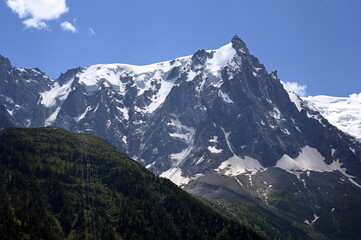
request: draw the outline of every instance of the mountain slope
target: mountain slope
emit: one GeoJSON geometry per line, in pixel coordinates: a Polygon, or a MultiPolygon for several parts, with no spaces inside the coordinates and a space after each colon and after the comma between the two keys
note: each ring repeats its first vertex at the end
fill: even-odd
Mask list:
{"type": "Polygon", "coordinates": [[[230,238],[261,239],[257,234],[250,230],[222,217],[178,188],[168,180],[157,177],[101,139],[90,135],[73,134],[58,128],[50,127],[41,129],[8,129],[0,132],[0,189],[1,207],[0,234],[7,239],[29,238],[34,239],[169,239],[226,239],[230,238]]]}
{"type": "Polygon", "coordinates": [[[340,173],[315,172],[311,171],[294,173],[285,171],[279,168],[270,168],[264,171],[250,174],[241,174],[237,176],[224,176],[217,174],[203,176],[191,182],[184,189],[195,195],[208,199],[212,206],[215,205],[229,216],[232,216],[272,238],[283,239],[359,239],[361,225],[358,214],[361,210],[361,190],[340,173]]]}
{"type": "MultiPolygon", "coordinates": [[[[210,198],[227,197],[227,201],[241,198],[260,199],[259,203],[280,215],[288,222],[292,219],[302,228],[306,227],[326,235],[330,239],[345,238],[359,235],[359,221],[353,221],[349,226],[345,224],[345,218],[356,219],[361,197],[361,145],[356,139],[335,127],[317,111],[296,95],[285,91],[275,72],[270,72],[251,54],[243,41],[235,35],[230,43],[216,50],[200,50],[191,56],[145,66],[135,66],[123,64],[105,64],[70,70],[55,80],[44,81],[44,88],[32,94],[36,103],[34,108],[37,113],[28,121],[31,127],[50,125],[59,126],[75,132],[90,133],[105,138],[115,146],[158,175],[166,177],[195,195],[210,198]],[[342,199],[356,208],[347,208],[342,199]],[[319,193],[323,186],[327,191],[319,193]]],[[[19,100],[1,89],[1,128],[11,125],[23,126],[24,121],[16,109],[21,109],[29,115],[31,110],[19,100]],[[17,104],[18,108],[10,108],[17,104]]],[[[14,73],[18,68],[4,67],[0,74],[1,88],[5,88],[9,82],[19,81],[28,85],[26,79],[17,79],[14,73]]],[[[238,204],[237,200],[229,205],[238,204]]]]}
{"type": "Polygon", "coordinates": [[[343,131],[353,136],[361,142],[361,94],[353,94],[348,97],[340,97],[322,96],[324,95],[316,96],[310,96],[303,99],[312,107],[321,113],[329,122],[343,131]]]}
{"type": "MultiPolygon", "coordinates": [[[[276,73],[268,73],[264,66],[255,57],[250,54],[244,42],[235,36],[231,43],[212,51],[199,50],[192,56],[146,66],[135,66],[123,64],[99,65],[71,70],[61,75],[59,79],[42,81],[44,87],[33,93],[36,106],[24,106],[13,96],[3,91],[5,112],[3,118],[9,119],[2,127],[10,125],[36,127],[47,125],[56,125],[75,132],[91,133],[105,138],[119,149],[125,152],[157,174],[170,178],[179,185],[185,184],[198,176],[216,171],[235,175],[249,171],[256,171],[276,166],[289,170],[301,170],[332,171],[346,169],[351,176],[361,176],[359,146],[349,137],[343,134],[331,125],[317,112],[309,108],[296,96],[288,95],[278,79],[276,73]],[[33,118],[25,120],[28,124],[24,125],[24,117],[17,112],[21,110],[27,112],[35,108],[33,118]],[[318,159],[314,164],[306,163],[302,160],[310,154],[318,159]],[[12,100],[19,110],[8,106],[12,100]]],[[[7,67],[9,74],[1,77],[2,81],[17,81],[14,73],[18,69],[7,67]]],[[[25,85],[28,80],[22,80],[25,85]]]]}

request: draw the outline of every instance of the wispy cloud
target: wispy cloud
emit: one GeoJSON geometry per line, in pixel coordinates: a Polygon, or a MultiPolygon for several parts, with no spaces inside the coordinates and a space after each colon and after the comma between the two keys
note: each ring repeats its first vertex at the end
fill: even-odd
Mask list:
{"type": "Polygon", "coordinates": [[[25,28],[29,28],[40,29],[38,30],[43,29],[47,29],[48,27],[48,26],[44,21],[32,18],[31,18],[24,20],[23,23],[25,26],[25,28]]]}
{"type": "Polygon", "coordinates": [[[301,85],[296,82],[285,82],[281,81],[281,82],[286,90],[295,93],[301,97],[305,97],[307,95],[306,90],[307,86],[305,85],[301,85]]]}
{"type": "Polygon", "coordinates": [[[65,31],[70,31],[74,33],[78,32],[77,31],[77,28],[71,23],[67,21],[65,21],[60,24],[62,29],[65,31]]]}
{"type": "Polygon", "coordinates": [[[91,36],[97,35],[96,34],[95,30],[89,27],[88,30],[88,34],[91,36]]]}
{"type": "Polygon", "coordinates": [[[23,22],[26,28],[44,29],[48,28],[46,21],[54,20],[58,18],[69,10],[67,6],[65,0],[45,0],[47,1],[41,0],[5,0],[7,5],[14,13],[18,14],[19,18],[24,19],[23,22]]]}

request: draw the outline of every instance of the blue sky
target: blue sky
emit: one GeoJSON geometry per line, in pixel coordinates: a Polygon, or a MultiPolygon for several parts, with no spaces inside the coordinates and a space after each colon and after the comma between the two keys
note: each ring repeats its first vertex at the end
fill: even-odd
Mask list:
{"type": "Polygon", "coordinates": [[[115,0],[100,1],[96,0],[49,0],[47,5],[40,0],[2,0],[0,4],[0,54],[10,59],[15,67],[38,67],[53,78],[70,68],[101,63],[123,63],[143,65],[192,54],[199,49],[215,49],[228,43],[235,33],[245,41],[252,54],[259,58],[269,71],[277,70],[280,78],[285,82],[293,82],[307,86],[307,95],[316,95],[321,94],[337,96],[347,96],[352,93],[361,93],[361,0],[192,0],[175,1],[171,0],[131,0],[127,1],[115,0]]]}

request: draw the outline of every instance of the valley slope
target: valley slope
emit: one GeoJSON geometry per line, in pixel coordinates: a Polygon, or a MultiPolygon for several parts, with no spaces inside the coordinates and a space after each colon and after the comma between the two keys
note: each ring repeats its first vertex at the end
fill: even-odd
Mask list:
{"type": "Polygon", "coordinates": [[[189,195],[168,180],[157,177],[116,149],[101,138],[89,135],[71,133],[56,127],[50,127],[39,129],[20,129],[12,128],[0,131],[0,198],[1,202],[0,213],[0,234],[3,239],[190,239],[264,239],[253,231],[221,216],[214,211],[189,195]]]}

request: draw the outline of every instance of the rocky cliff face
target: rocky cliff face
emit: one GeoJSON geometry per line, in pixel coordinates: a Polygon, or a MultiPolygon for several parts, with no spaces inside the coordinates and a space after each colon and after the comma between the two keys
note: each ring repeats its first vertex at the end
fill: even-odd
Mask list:
{"type": "Polygon", "coordinates": [[[307,107],[305,103],[294,94],[286,92],[277,77],[276,71],[269,73],[249,51],[241,39],[234,37],[230,43],[216,50],[211,51],[199,50],[192,56],[146,66],[135,66],[122,64],[100,65],[69,70],[56,80],[51,79],[38,69],[13,68],[7,59],[1,58],[1,82],[2,128],[12,125],[24,127],[34,127],[54,125],[76,132],[90,133],[106,138],[119,149],[127,153],[156,173],[170,178],[179,184],[185,184],[192,178],[215,171],[224,174],[236,175],[241,173],[257,171],[270,167],[278,166],[287,170],[305,170],[330,171],[344,169],[354,176],[360,176],[359,144],[333,126],[317,112],[307,107]],[[313,160],[307,160],[307,156],[312,156],[313,160]]]}
{"type": "MultiPolygon", "coordinates": [[[[230,43],[216,50],[199,50],[194,55],[160,63],[144,66],[135,66],[122,64],[98,65],[70,70],[55,80],[50,79],[38,70],[13,68],[6,59],[2,59],[0,74],[1,88],[0,128],[4,128],[11,125],[29,127],[54,125],[76,132],[91,133],[105,138],[118,148],[157,174],[169,178],[178,185],[187,186],[188,191],[199,190],[199,181],[214,174],[235,180],[234,177],[253,176],[276,169],[281,169],[286,177],[272,177],[277,182],[292,182],[295,176],[309,172],[320,174],[330,174],[360,193],[361,183],[361,150],[360,143],[332,125],[318,112],[312,109],[296,95],[285,91],[275,72],[268,72],[258,59],[250,54],[244,42],[235,36],[230,43]]],[[[273,188],[260,191],[270,193],[280,190],[273,188]]],[[[310,199],[314,198],[317,191],[315,187],[311,192],[310,199]]],[[[311,203],[310,208],[316,210],[316,203],[311,203]]],[[[303,178],[296,178],[303,187],[303,178]]],[[[250,188],[251,196],[258,189],[250,188]]],[[[313,214],[302,217],[312,220],[313,214]]],[[[211,184],[202,184],[202,190],[211,184]]],[[[218,187],[224,183],[216,182],[218,187]]],[[[343,194],[342,189],[336,194],[343,194]]],[[[266,201],[265,197],[256,195],[266,201]]]]}
{"type": "Polygon", "coordinates": [[[14,68],[8,59],[0,56],[0,113],[0,124],[1,128],[12,126],[31,127],[43,124],[37,120],[41,117],[37,115],[44,115],[48,114],[47,109],[41,107],[41,111],[39,113],[38,104],[41,97],[39,94],[40,92],[50,90],[55,83],[53,79],[51,79],[38,69],[14,68]]]}

